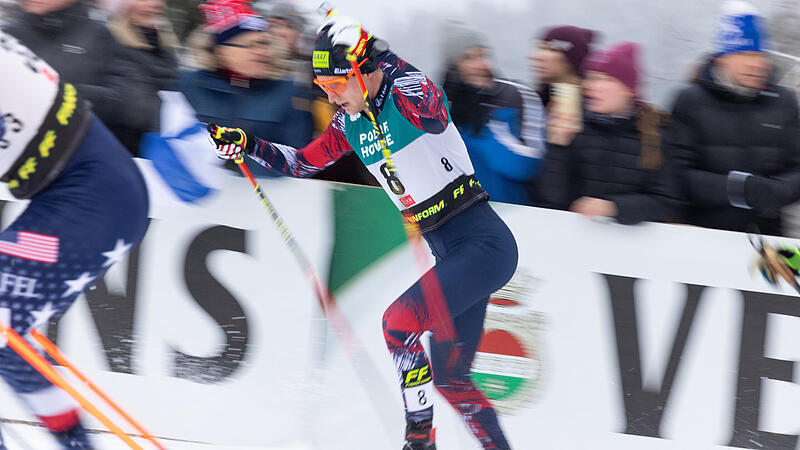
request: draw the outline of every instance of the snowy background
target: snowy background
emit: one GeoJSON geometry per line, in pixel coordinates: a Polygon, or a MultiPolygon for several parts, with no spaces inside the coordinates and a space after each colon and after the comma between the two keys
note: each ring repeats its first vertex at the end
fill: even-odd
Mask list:
{"type": "MultiPolygon", "coordinates": [[[[529,68],[528,55],[533,38],[550,26],[566,24],[589,28],[600,32],[597,44],[603,47],[624,40],[637,42],[643,46],[644,93],[647,99],[665,108],[670,108],[675,91],[688,77],[697,61],[710,49],[717,15],[723,0],[571,0],[565,1],[543,0],[412,0],[398,1],[376,0],[338,0],[330,2],[344,14],[358,18],[370,31],[387,40],[395,51],[427,73],[436,81],[441,81],[444,68],[442,48],[448,22],[456,22],[483,33],[492,47],[501,76],[531,85],[536,84],[529,68]]],[[[800,57],[800,0],[750,0],[768,20],[775,50],[800,57]]],[[[200,20],[196,7],[198,0],[166,0],[176,31],[181,35],[200,20]]],[[[315,13],[322,0],[290,0],[306,13],[310,21],[309,29],[313,31],[322,18],[315,13]]],[[[781,71],[788,71],[782,83],[800,89],[800,68],[784,59],[778,59],[781,71]]],[[[4,19],[4,11],[17,0],[0,0],[0,26],[4,19]]],[[[256,0],[259,9],[267,9],[277,0],[256,0]]]]}
{"type": "MultiPolygon", "coordinates": [[[[494,50],[495,59],[504,77],[530,84],[535,82],[529,69],[528,58],[532,38],[539,35],[544,28],[555,25],[570,24],[600,31],[599,44],[604,47],[623,40],[638,42],[643,46],[646,98],[665,107],[671,105],[673,93],[687,78],[695,62],[709,50],[721,1],[701,0],[571,0],[565,1],[537,0],[409,0],[400,2],[351,0],[337,0],[334,4],[342,13],[359,18],[371,31],[387,40],[395,51],[437,80],[441,79],[443,67],[442,56],[443,31],[448,21],[460,22],[485,34],[494,50]]],[[[768,18],[775,49],[800,57],[800,0],[752,0],[763,15],[768,18]]],[[[311,13],[319,6],[319,0],[301,0],[296,3],[311,13]]],[[[800,78],[790,75],[789,81],[800,87],[800,78]]]]}

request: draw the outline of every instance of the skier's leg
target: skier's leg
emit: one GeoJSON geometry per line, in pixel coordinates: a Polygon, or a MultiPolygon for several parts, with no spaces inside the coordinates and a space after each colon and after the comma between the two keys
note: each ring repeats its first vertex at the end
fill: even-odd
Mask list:
{"type": "Polygon", "coordinates": [[[386,309],[383,318],[384,338],[397,370],[406,411],[406,419],[410,422],[428,422],[432,420],[433,412],[433,399],[431,395],[433,391],[432,374],[427,356],[420,342],[421,335],[430,327],[429,315],[418,281],[386,309]]]}
{"type": "Polygon", "coordinates": [[[470,430],[486,449],[505,449],[510,448],[499,425],[495,411],[471,379],[470,369],[483,332],[483,324],[489,296],[508,282],[517,266],[517,250],[515,241],[510,231],[488,204],[479,204],[455,218],[445,226],[446,238],[431,245],[439,255],[436,270],[440,285],[452,314],[456,338],[453,343],[437,339],[435,328],[431,343],[431,357],[436,387],[443,396],[460,414],[470,430]]]}
{"type": "Polygon", "coordinates": [[[455,319],[454,323],[458,337],[457,343],[447,342],[439,342],[435,339],[431,339],[431,362],[435,373],[434,382],[437,390],[458,412],[472,433],[486,449],[506,449],[510,447],[501,429],[494,409],[485,396],[474,383],[471,377],[470,370],[483,330],[483,323],[488,302],[488,298],[477,303],[455,319]],[[458,351],[458,356],[455,363],[449,363],[453,351],[458,351]]]}
{"type": "MultiPolygon", "coordinates": [[[[66,311],[83,289],[72,289],[70,283],[76,283],[83,276],[87,285],[100,271],[85,272],[83,267],[69,269],[70,264],[63,261],[48,263],[0,253],[0,319],[21,335],[25,335],[31,328],[47,324],[50,318],[59,316],[66,311]]],[[[38,417],[64,448],[91,448],[80,422],[77,404],[62,390],[53,385],[3,341],[0,345],[0,376],[14,391],[31,412],[38,417]]],[[[0,233],[0,241],[11,242],[20,239],[20,229],[16,226],[26,221],[24,216],[4,232],[0,233]]],[[[62,241],[56,245],[63,250],[66,244],[62,241]]],[[[21,244],[18,248],[22,253],[21,244]]]]}
{"type": "MultiPolygon", "coordinates": [[[[141,240],[147,226],[147,194],[143,179],[130,156],[98,120],[94,119],[81,145],[62,173],[47,189],[33,197],[27,208],[0,236],[0,319],[23,336],[32,328],[48,323],[50,318],[62,315],[85,290],[114,263],[123,258],[130,248],[141,240]]],[[[18,395],[32,413],[38,416],[64,448],[91,448],[80,424],[77,406],[68,395],[48,381],[2,341],[0,345],[0,376],[18,395]]]]}

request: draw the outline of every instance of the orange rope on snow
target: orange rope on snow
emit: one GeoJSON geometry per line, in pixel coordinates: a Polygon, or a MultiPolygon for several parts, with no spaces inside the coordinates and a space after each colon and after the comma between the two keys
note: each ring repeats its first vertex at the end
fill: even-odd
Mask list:
{"type": "Polygon", "coordinates": [[[33,329],[30,333],[33,338],[42,346],[47,353],[62,366],[66,368],[117,412],[121,416],[130,424],[146,439],[155,445],[160,450],[165,450],[165,447],[158,442],[152,435],[129,414],[126,412],[104,392],[81,372],[77,368],[60,350],[54,343],[35,329],[33,329]]]}
{"type": "Polygon", "coordinates": [[[84,397],[63,378],[50,363],[45,360],[36,350],[15,331],[4,324],[0,324],[0,336],[4,336],[11,348],[48,380],[66,392],[71,396],[88,412],[96,418],[112,432],[127,444],[131,448],[137,450],[144,450],[131,437],[115,424],[89,401],[84,397]]]}

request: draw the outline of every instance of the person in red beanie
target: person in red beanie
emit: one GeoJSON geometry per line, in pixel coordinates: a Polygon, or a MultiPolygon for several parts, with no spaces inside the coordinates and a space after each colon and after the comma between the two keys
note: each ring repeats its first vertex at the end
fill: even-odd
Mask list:
{"type": "Polygon", "coordinates": [[[662,162],[661,141],[662,114],[640,100],[641,71],[638,64],[639,46],[633,43],[621,43],[605,51],[591,54],[584,63],[585,77],[583,84],[585,103],[583,114],[583,128],[568,145],[550,144],[542,172],[537,182],[540,195],[540,206],[573,211],[592,218],[599,217],[612,218],[623,224],[634,224],[644,221],[673,221],[679,204],[670,173],[662,162]]]}
{"type": "MultiPolygon", "coordinates": [[[[193,47],[198,68],[180,72],[175,90],[182,92],[203,123],[222,122],[245,128],[261,136],[295,146],[303,146],[311,141],[313,128],[312,117],[308,107],[310,94],[308,89],[291,77],[288,49],[281,39],[267,32],[268,25],[265,19],[254,13],[247,0],[210,0],[199,7],[204,17],[203,31],[196,36],[193,47]]],[[[253,162],[245,161],[256,176],[279,176],[277,172],[268,170],[253,162]]],[[[238,169],[231,163],[228,168],[238,173],[238,169]]]]}
{"type": "Polygon", "coordinates": [[[591,44],[595,36],[594,31],[574,26],[558,26],[546,30],[535,42],[530,54],[531,68],[539,84],[539,93],[546,107],[550,100],[550,85],[557,83],[565,83],[580,84],[582,77],[582,62],[589,53],[591,44]]]}

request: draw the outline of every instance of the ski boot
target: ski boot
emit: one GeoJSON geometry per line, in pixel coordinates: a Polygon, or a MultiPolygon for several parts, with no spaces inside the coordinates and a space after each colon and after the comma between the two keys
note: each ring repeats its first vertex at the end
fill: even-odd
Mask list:
{"type": "Polygon", "coordinates": [[[425,420],[427,421],[420,422],[408,421],[406,431],[406,440],[402,450],[436,450],[435,439],[435,430],[432,426],[432,420],[425,420]]]}
{"type": "Polygon", "coordinates": [[[58,442],[64,450],[80,449],[85,450],[91,450],[95,448],[90,443],[86,431],[79,421],[76,425],[69,429],[60,432],[50,431],[52,435],[58,442]]]}

